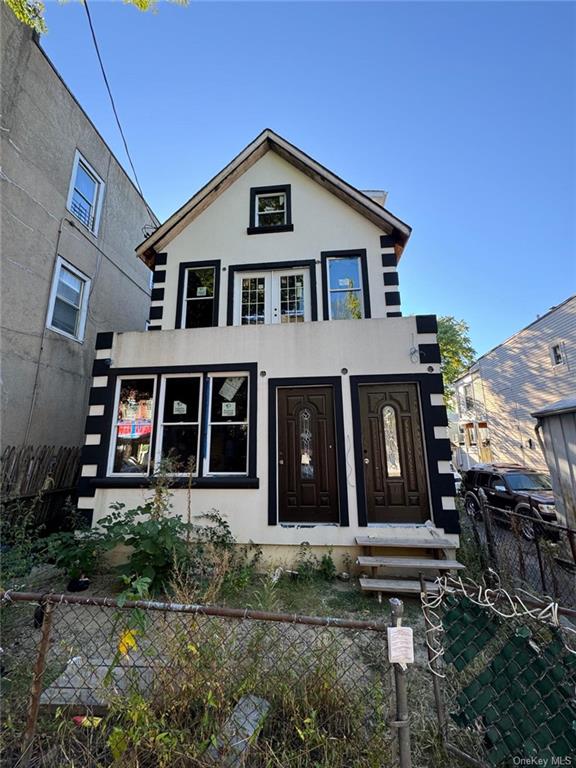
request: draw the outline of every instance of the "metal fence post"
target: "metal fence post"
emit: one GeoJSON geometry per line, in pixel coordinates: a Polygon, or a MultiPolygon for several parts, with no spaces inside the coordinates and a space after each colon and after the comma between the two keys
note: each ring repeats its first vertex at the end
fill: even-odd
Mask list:
{"type": "Polygon", "coordinates": [[[488,553],[491,567],[497,572],[499,573],[499,566],[492,525],[491,510],[487,502],[487,498],[484,491],[481,487],[478,493],[482,512],[482,516],[485,523],[485,527],[488,553]]]}
{"type": "Polygon", "coordinates": [[[41,695],[42,691],[42,682],[45,669],[51,630],[53,606],[48,600],[44,605],[43,620],[41,630],[41,636],[34,668],[28,711],[27,723],[23,738],[21,757],[18,763],[19,768],[27,768],[31,758],[41,695]]]}
{"type": "MultiPolygon", "coordinates": [[[[400,768],[411,768],[412,765],[410,747],[410,734],[408,714],[407,682],[406,673],[398,663],[393,664],[394,672],[396,707],[396,720],[393,725],[397,728],[398,738],[399,758],[400,768]]],[[[391,626],[394,627],[400,626],[404,610],[403,602],[397,598],[392,598],[389,600],[391,611],[391,626]]]]}

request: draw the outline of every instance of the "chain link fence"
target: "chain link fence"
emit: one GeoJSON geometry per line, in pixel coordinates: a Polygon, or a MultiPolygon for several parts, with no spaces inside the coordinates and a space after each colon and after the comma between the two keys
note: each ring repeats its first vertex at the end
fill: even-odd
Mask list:
{"type": "MultiPolygon", "coordinates": [[[[2,766],[222,766],[302,768],[365,768],[398,764],[396,735],[407,727],[407,714],[398,711],[394,689],[394,667],[387,661],[386,624],[267,613],[257,611],[143,601],[131,602],[76,596],[3,593],[1,609],[4,628],[2,663],[3,667],[2,766]]],[[[410,755],[405,753],[399,765],[410,768],[410,755]]]]}
{"type": "Polygon", "coordinates": [[[576,753],[576,624],[571,623],[576,617],[576,611],[561,611],[556,604],[535,604],[524,594],[511,594],[502,589],[488,589],[471,581],[446,577],[437,580],[438,596],[422,591],[421,599],[425,621],[430,670],[433,675],[435,701],[440,731],[446,752],[478,768],[520,765],[570,765],[576,753]]]}
{"type": "Polygon", "coordinates": [[[542,521],[536,511],[531,514],[521,514],[489,505],[485,499],[481,498],[481,509],[478,515],[461,514],[463,536],[474,542],[477,552],[477,567],[486,572],[489,568],[498,574],[501,583],[513,589],[522,588],[555,601],[566,607],[576,608],[576,531],[560,525],[542,521]]]}

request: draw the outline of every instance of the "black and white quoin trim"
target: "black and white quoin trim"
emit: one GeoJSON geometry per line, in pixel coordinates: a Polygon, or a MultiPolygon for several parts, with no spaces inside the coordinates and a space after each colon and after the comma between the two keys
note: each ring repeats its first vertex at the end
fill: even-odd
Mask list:
{"type": "Polygon", "coordinates": [[[157,321],[163,320],[163,313],[165,293],[166,270],[158,267],[164,267],[167,263],[167,253],[160,253],[155,256],[153,278],[153,286],[151,294],[151,304],[149,314],[149,319],[150,323],[148,326],[148,331],[161,330],[163,325],[157,321]]]}
{"type": "Polygon", "coordinates": [[[380,236],[380,244],[382,252],[382,261],[383,275],[384,293],[387,317],[399,317],[402,315],[401,308],[401,302],[399,288],[399,278],[397,270],[397,265],[398,259],[396,249],[395,240],[392,236],[386,235],[380,236]]]}

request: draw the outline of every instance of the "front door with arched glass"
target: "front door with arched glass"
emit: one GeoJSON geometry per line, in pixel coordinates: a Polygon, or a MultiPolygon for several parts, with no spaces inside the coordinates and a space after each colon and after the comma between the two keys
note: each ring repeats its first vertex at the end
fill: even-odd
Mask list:
{"type": "Polygon", "coordinates": [[[388,384],[360,385],[359,390],[360,420],[362,451],[362,471],[364,475],[366,513],[367,523],[422,523],[430,517],[429,511],[423,441],[417,388],[415,384],[388,384]]]}

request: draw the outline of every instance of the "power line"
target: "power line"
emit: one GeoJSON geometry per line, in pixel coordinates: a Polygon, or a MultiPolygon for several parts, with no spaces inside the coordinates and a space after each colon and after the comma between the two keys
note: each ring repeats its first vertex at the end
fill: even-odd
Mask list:
{"type": "Polygon", "coordinates": [[[147,204],[129,151],[127,143],[120,121],[103,62],[92,21],[88,5],[88,0],[83,0],[83,4],[86,12],[91,33],[95,49],[99,62],[101,70],[116,121],[124,146],[129,163],[132,170],[136,186],[146,206],[148,212],[155,227],[156,227],[155,218],[147,204]]]}

